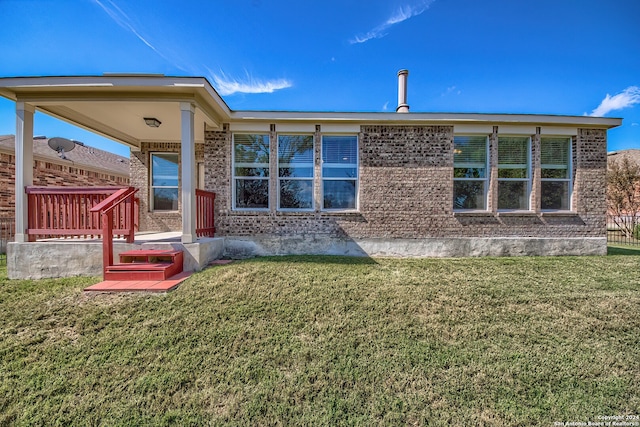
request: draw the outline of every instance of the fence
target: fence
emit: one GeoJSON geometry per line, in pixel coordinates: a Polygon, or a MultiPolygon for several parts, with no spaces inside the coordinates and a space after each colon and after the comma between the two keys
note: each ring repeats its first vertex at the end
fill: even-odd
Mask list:
{"type": "Polygon", "coordinates": [[[640,216],[621,216],[607,215],[607,237],[608,243],[631,245],[635,245],[640,246],[640,216]]]}
{"type": "Polygon", "coordinates": [[[7,243],[13,240],[15,231],[15,220],[12,218],[2,218],[0,221],[0,265],[6,265],[6,257],[7,243]]]}

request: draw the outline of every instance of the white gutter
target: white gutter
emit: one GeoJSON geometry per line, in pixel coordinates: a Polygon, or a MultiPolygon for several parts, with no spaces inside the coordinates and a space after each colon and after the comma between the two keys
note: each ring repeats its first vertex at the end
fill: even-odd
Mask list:
{"type": "Polygon", "coordinates": [[[360,123],[417,124],[450,125],[457,124],[512,124],[593,127],[610,129],[621,125],[622,118],[611,118],[584,116],[571,116],[524,114],[495,114],[473,113],[410,113],[398,114],[394,112],[282,112],[257,111],[233,111],[231,115],[231,121],[277,121],[310,122],[318,123],[325,122],[360,123]]]}

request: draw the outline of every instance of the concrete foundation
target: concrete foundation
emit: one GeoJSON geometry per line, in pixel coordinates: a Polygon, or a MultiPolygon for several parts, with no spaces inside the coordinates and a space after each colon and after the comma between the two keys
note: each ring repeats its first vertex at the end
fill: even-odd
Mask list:
{"type": "MultiPolygon", "coordinates": [[[[482,238],[368,239],[338,239],[329,237],[307,236],[290,237],[276,236],[256,237],[200,238],[197,243],[185,244],[178,242],[147,242],[139,244],[114,243],[114,260],[118,259],[119,252],[135,249],[178,249],[184,251],[184,271],[200,271],[212,261],[224,257],[236,259],[273,255],[301,255],[305,254],[385,257],[448,257],[603,255],[607,253],[607,238],[522,238],[516,237],[482,238]]],[[[85,242],[81,241],[44,242],[22,243],[12,242],[8,244],[7,263],[9,279],[35,279],[78,276],[97,276],[102,274],[102,243],[98,241],[85,242]]]]}
{"type": "MultiPolygon", "coordinates": [[[[69,240],[63,241],[31,242],[27,243],[9,242],[7,250],[7,262],[8,278],[13,279],[36,279],[81,276],[98,276],[102,274],[102,241],[91,241],[69,240]]],[[[114,242],[114,260],[118,261],[118,256],[121,252],[137,249],[178,249],[184,251],[183,271],[197,271],[201,270],[212,261],[221,257],[223,253],[224,239],[220,238],[201,238],[197,243],[185,244],[177,242],[148,242],[140,244],[130,244],[119,242],[114,242]]]]}
{"type": "Polygon", "coordinates": [[[309,254],[385,257],[464,257],[495,256],[550,256],[573,255],[607,255],[607,244],[606,237],[598,238],[526,238],[514,237],[492,238],[445,238],[399,239],[372,238],[366,239],[343,239],[314,237],[292,237],[271,236],[267,237],[225,237],[224,257],[233,258],[245,258],[255,256],[309,254]]]}

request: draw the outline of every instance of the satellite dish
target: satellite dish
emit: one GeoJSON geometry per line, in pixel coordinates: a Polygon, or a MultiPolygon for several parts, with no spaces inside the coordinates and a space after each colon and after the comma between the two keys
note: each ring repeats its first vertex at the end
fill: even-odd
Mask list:
{"type": "Polygon", "coordinates": [[[48,143],[49,147],[57,152],[62,159],[67,159],[65,153],[73,150],[76,144],[71,140],[65,138],[59,137],[54,137],[49,139],[48,143]]]}

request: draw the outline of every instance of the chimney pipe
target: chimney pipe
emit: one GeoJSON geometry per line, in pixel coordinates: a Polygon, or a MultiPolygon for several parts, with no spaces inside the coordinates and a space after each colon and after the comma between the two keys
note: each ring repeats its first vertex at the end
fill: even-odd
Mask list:
{"type": "Polygon", "coordinates": [[[409,113],[409,106],[407,103],[407,80],[409,71],[405,69],[398,71],[398,105],[396,109],[396,113],[409,113]]]}

